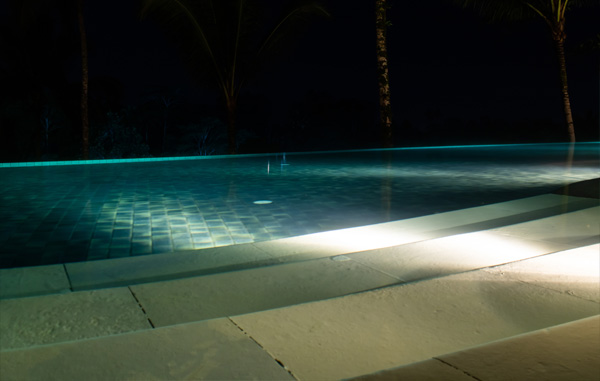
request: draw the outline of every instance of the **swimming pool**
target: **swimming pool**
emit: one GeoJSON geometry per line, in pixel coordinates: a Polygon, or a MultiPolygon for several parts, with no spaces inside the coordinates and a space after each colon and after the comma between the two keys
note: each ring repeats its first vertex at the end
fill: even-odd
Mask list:
{"type": "Polygon", "coordinates": [[[95,164],[46,165],[0,168],[0,268],[20,267],[174,252],[261,241],[407,218],[504,201],[549,192],[570,183],[598,177],[600,143],[580,143],[575,146],[572,163],[567,160],[568,144],[555,144],[445,147],[293,154],[251,155],[238,157],[196,158],[185,160],[136,161],[95,164]]]}

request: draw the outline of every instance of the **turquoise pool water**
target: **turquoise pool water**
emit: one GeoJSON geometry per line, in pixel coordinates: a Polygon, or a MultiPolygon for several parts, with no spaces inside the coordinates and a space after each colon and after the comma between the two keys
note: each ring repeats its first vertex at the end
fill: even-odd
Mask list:
{"type": "Polygon", "coordinates": [[[260,155],[203,159],[117,162],[97,164],[73,163],[66,165],[9,167],[0,167],[0,268],[29,266],[163,253],[253,242],[407,218],[509,200],[549,192],[570,183],[598,177],[600,143],[583,143],[575,146],[572,162],[568,160],[569,144],[451,147],[296,154],[260,155]]]}

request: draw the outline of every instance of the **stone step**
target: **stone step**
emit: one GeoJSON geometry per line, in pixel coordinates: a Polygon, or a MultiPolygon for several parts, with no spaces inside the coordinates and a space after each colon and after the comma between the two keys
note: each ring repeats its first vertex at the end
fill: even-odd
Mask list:
{"type": "Polygon", "coordinates": [[[351,379],[358,381],[426,380],[464,381],[483,380],[481,381],[506,380],[537,381],[541,379],[548,381],[596,380],[600,378],[600,315],[531,332],[419,362],[358,377],[351,379]]]}
{"type": "Polygon", "coordinates": [[[343,379],[424,360],[509,337],[600,314],[599,277],[599,244],[586,247],[543,256],[488,269],[483,269],[385,288],[323,301],[231,317],[235,323],[301,380],[328,379],[343,379]]]}
{"type": "MultiPolygon", "coordinates": [[[[382,288],[308,303],[190,323],[172,325],[97,338],[3,350],[0,354],[1,380],[42,379],[46,380],[207,379],[268,379],[331,380],[355,377],[422,361],[440,361],[474,375],[483,375],[482,380],[493,380],[483,361],[488,352],[497,359],[504,349],[496,347],[492,351],[470,352],[473,348],[494,342],[516,352],[511,357],[516,360],[530,357],[534,361],[552,361],[562,351],[593,346],[596,338],[583,336],[564,345],[562,340],[532,341],[533,345],[505,344],[497,341],[594,316],[600,313],[599,257],[600,245],[595,244],[491,267],[382,288]],[[529,353],[538,343],[554,345],[553,351],[546,347],[529,353]]],[[[597,327],[597,320],[585,320],[585,329],[597,327]]],[[[562,357],[574,357],[570,352],[562,357]]],[[[542,372],[547,368],[532,370],[542,372]]]]}

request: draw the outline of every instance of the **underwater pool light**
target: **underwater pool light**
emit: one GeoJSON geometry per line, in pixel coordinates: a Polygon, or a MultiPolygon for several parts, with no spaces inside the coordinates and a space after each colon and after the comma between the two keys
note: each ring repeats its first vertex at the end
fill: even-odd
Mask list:
{"type": "Polygon", "coordinates": [[[273,202],[270,200],[259,200],[252,202],[257,205],[263,205],[270,204],[273,202]]]}

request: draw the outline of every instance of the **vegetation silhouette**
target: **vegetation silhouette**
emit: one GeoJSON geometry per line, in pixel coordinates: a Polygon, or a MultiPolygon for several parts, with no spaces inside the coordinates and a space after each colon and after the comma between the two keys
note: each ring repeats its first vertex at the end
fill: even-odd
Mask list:
{"type": "Polygon", "coordinates": [[[0,28],[0,48],[3,52],[0,73],[0,80],[3,90],[0,96],[0,158],[10,161],[17,160],[36,160],[47,159],[52,155],[51,151],[60,143],[64,153],[72,154],[72,150],[80,148],[81,129],[73,131],[74,124],[69,116],[78,112],[72,108],[70,100],[72,91],[61,66],[65,57],[79,53],[75,39],[71,31],[76,22],[75,0],[13,0],[7,3],[7,13],[0,28]]]}
{"type": "Polygon", "coordinates": [[[391,24],[387,19],[386,11],[389,7],[387,0],[375,0],[376,37],[377,69],[379,92],[379,102],[380,122],[383,134],[383,144],[384,148],[393,148],[392,121],[391,96],[388,66],[386,34],[387,29],[391,24]]]}
{"type": "Polygon", "coordinates": [[[192,73],[200,83],[212,85],[218,88],[224,98],[228,131],[228,150],[231,155],[237,152],[236,129],[236,114],[240,91],[258,70],[271,60],[274,54],[287,44],[290,37],[294,35],[316,15],[329,16],[328,12],[319,4],[312,2],[290,3],[283,11],[279,17],[275,18],[267,5],[256,0],[215,1],[209,0],[192,1],[188,0],[142,0],[140,14],[142,19],[151,17],[158,21],[168,36],[176,43],[183,53],[184,60],[192,73]]]}
{"type": "Polygon", "coordinates": [[[77,20],[80,39],[81,53],[82,78],[81,85],[81,111],[82,133],[82,155],[84,160],[89,160],[89,127],[88,104],[88,94],[89,74],[88,63],[87,38],[85,30],[84,10],[84,0],[75,0],[76,4],[77,20]]]}
{"type": "Polygon", "coordinates": [[[598,5],[598,0],[474,0],[453,0],[462,7],[472,7],[479,13],[491,21],[514,21],[539,17],[546,23],[550,30],[558,60],[564,115],[570,142],[575,142],[576,140],[573,118],[571,110],[571,103],[568,89],[568,85],[565,54],[565,43],[566,37],[565,26],[566,14],[571,8],[598,5]]]}

